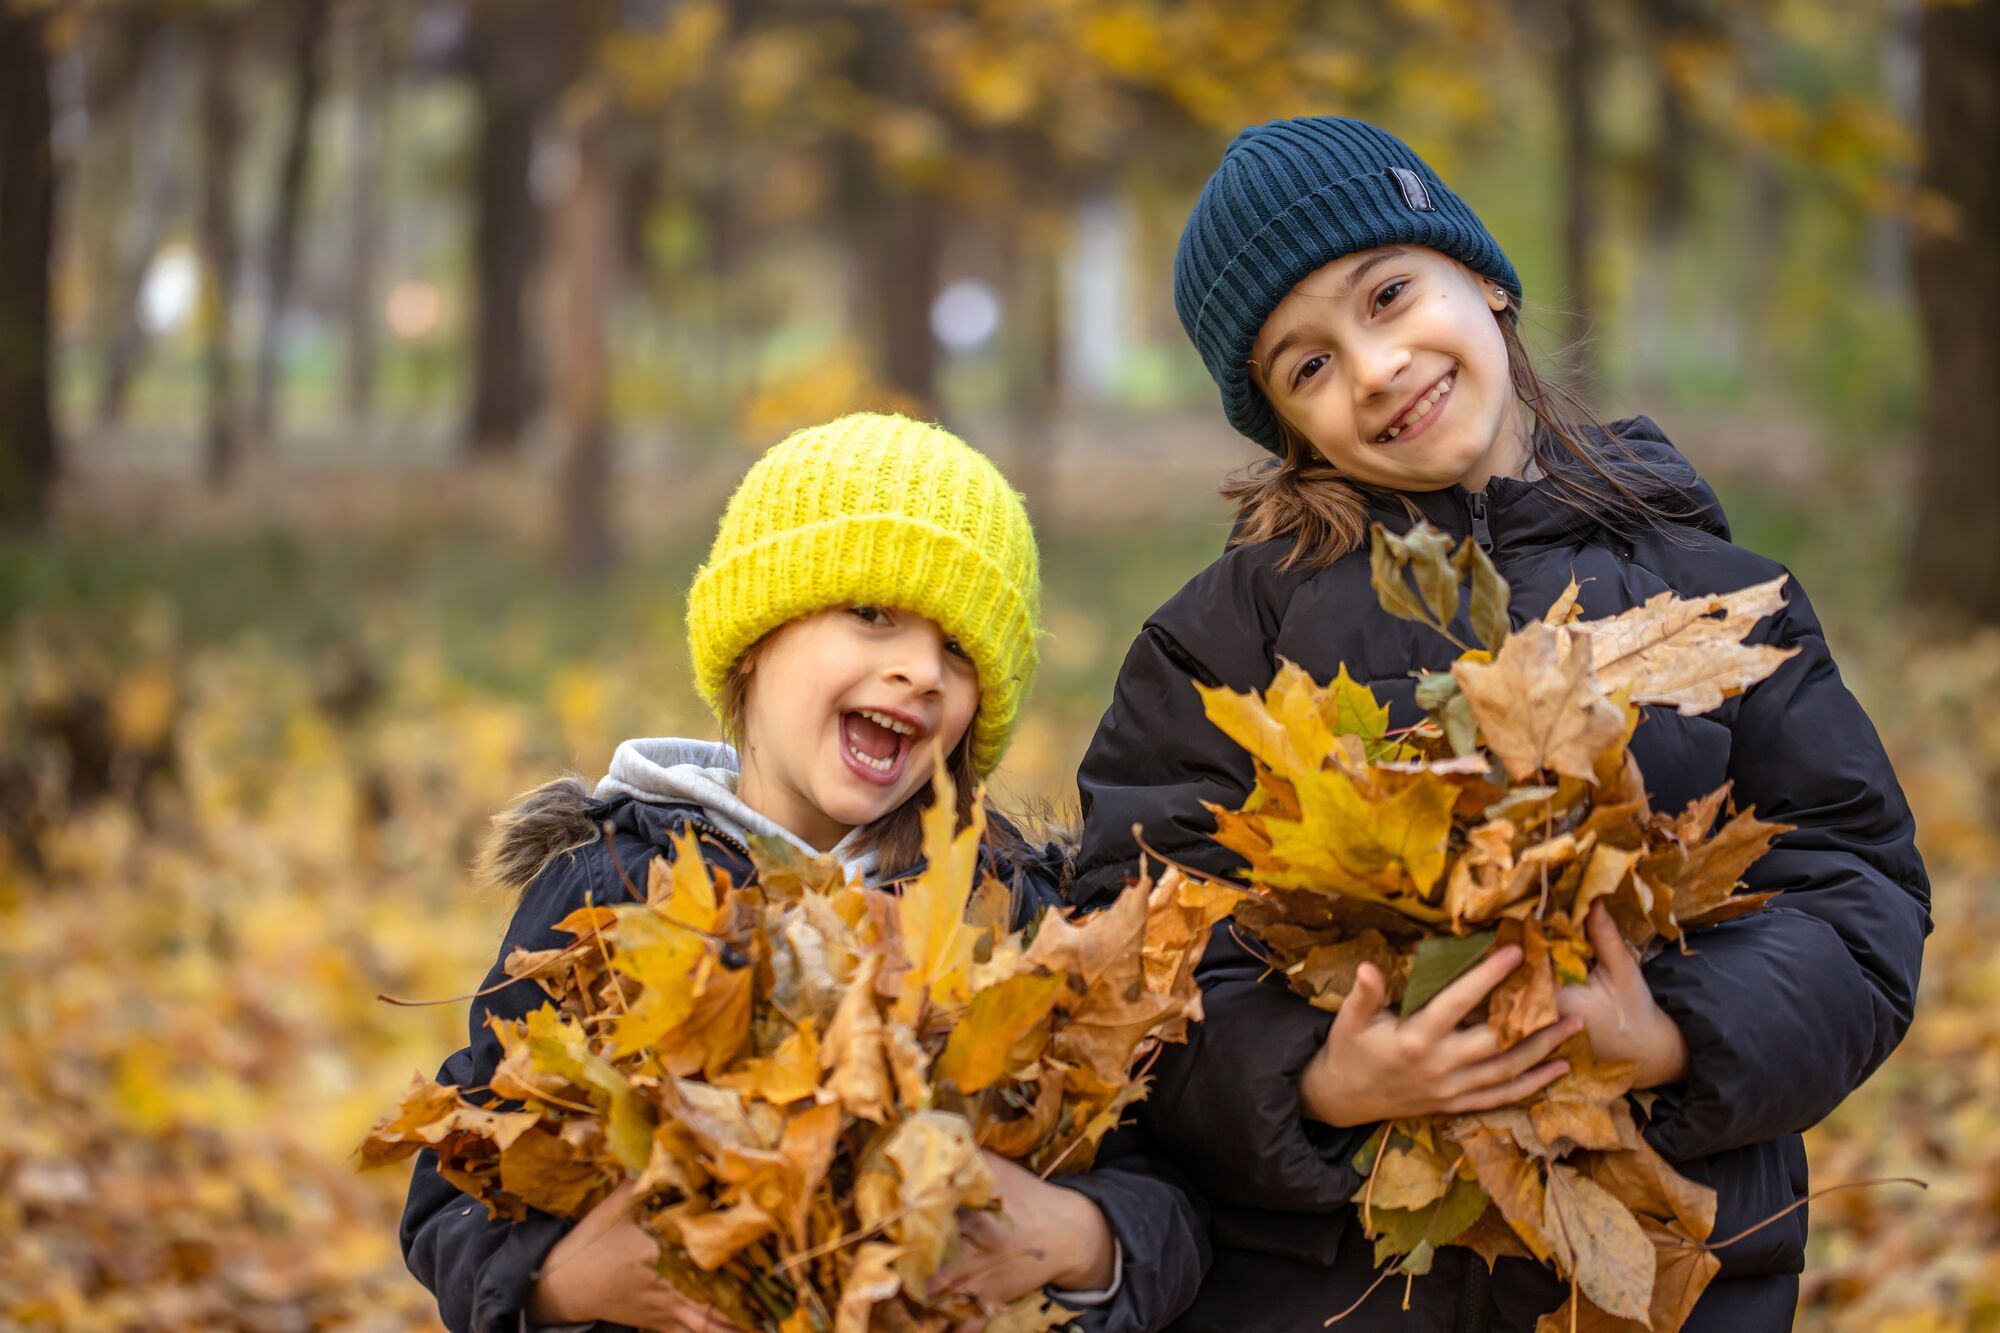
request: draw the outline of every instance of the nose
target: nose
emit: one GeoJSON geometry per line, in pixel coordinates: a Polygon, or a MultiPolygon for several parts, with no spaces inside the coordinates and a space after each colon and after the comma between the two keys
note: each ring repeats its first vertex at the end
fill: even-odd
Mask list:
{"type": "Polygon", "coordinates": [[[896,650],[884,660],[884,676],[889,683],[904,686],[920,696],[942,694],[947,671],[945,638],[929,625],[913,626],[903,634],[899,635],[896,650]]]}
{"type": "Polygon", "coordinates": [[[1412,360],[1409,349],[1399,341],[1387,339],[1367,339],[1361,341],[1352,354],[1357,394],[1365,401],[1385,392],[1393,386],[1412,360]]]}

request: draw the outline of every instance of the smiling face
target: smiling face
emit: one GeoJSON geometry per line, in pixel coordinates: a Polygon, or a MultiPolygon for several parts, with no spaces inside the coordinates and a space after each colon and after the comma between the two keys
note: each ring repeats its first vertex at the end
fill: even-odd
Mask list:
{"type": "Polygon", "coordinates": [[[741,720],[742,770],[738,795],[751,806],[824,851],[852,829],[875,821],[899,808],[932,778],[934,743],[949,755],[961,743],[978,709],[979,689],[974,664],[935,622],[912,612],[869,606],[831,608],[787,623],[764,640],[739,669],[748,673],[741,720]]]}
{"type": "Polygon", "coordinates": [[[1335,468],[1355,482],[1406,491],[1432,491],[1459,484],[1478,490],[1494,475],[1519,475],[1528,457],[1527,435],[1511,383],[1505,342],[1494,315],[1506,307],[1505,293],[1458,261],[1422,246],[1392,246],[1356,252],[1317,269],[1293,287],[1264,323],[1251,352],[1251,375],[1283,419],[1335,468]]]}

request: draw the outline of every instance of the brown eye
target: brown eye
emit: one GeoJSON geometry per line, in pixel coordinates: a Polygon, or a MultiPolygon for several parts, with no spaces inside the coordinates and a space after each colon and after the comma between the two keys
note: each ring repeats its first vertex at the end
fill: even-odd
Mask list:
{"type": "Polygon", "coordinates": [[[1304,383],[1318,373],[1325,365],[1328,359],[1323,353],[1306,359],[1300,364],[1295,373],[1294,386],[1304,383]]]}
{"type": "Polygon", "coordinates": [[[850,607],[850,613],[865,623],[872,624],[886,623],[887,615],[883,608],[868,604],[861,604],[850,607]]]}
{"type": "Polygon", "coordinates": [[[1378,293],[1373,307],[1379,311],[1393,302],[1407,284],[1406,280],[1397,280],[1387,285],[1378,293]]]}

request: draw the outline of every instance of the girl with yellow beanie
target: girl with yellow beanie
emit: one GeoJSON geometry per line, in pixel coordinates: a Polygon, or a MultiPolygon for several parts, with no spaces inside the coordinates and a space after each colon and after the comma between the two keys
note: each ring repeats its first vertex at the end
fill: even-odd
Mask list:
{"type": "MultiPolygon", "coordinates": [[[[755,463],[731,499],[688,597],[687,630],[696,684],[735,744],[666,738],[627,740],[590,793],[572,778],[545,785],[501,818],[481,860],[485,877],[520,895],[518,910],[470,1017],[471,1045],[447,1060],[440,1082],[484,1087],[502,1058],[488,1018],[519,1019],[540,1002],[532,986],[512,985],[501,963],[515,950],[559,946],[556,923],[587,902],[619,902],[686,830],[697,833],[705,859],[741,884],[755,873],[744,847],[752,835],[780,839],[809,854],[828,853],[872,884],[892,884],[917,868],[920,811],[931,802],[934,757],[939,751],[964,802],[1001,757],[1035,670],[1039,585],[1037,549],[1022,501],[990,461],[941,428],[890,415],[858,414],[794,433],[755,463]]],[[[1192,1300],[1208,1258],[1205,1232],[1192,1198],[1140,1150],[1132,1130],[1108,1136],[1094,1170],[1050,1182],[989,1153],[1006,1218],[968,1217],[964,1255],[939,1277],[996,1305],[1045,1287],[1089,1330],[1161,1328],[1192,1300]]],[[[629,1218],[630,1188],[616,1192],[580,1221],[533,1213],[521,1223],[492,1218],[440,1176],[429,1152],[419,1157],[400,1234],[407,1261],[454,1332],[631,1326],[688,1330],[730,1327],[719,1314],[691,1302],[653,1271],[657,1243],[629,1218]]],[[[1030,849],[1005,819],[988,812],[988,861],[1014,888],[1021,920],[1057,899],[1057,849],[1030,849]]]]}

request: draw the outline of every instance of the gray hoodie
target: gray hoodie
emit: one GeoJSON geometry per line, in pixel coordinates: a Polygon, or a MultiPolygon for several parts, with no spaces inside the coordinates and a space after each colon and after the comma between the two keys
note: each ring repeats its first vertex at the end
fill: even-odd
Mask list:
{"type": "MultiPolygon", "coordinates": [[[[812,857],[822,853],[789,830],[744,803],[737,795],[741,764],[737,752],[726,743],[661,737],[628,739],[617,746],[608,772],[597,784],[593,795],[600,800],[626,795],[653,802],[696,804],[721,831],[741,841],[750,836],[780,837],[812,857]]],[[[848,871],[870,882],[878,868],[873,850],[859,846],[864,831],[857,827],[828,852],[848,871]]]]}

